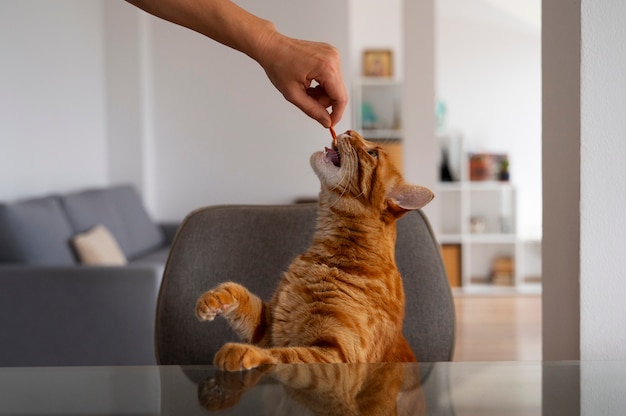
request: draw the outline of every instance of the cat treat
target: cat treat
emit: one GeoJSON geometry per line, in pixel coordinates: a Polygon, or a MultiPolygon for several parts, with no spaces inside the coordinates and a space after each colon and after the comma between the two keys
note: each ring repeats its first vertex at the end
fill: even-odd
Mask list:
{"type": "Polygon", "coordinates": [[[331,134],[333,146],[336,146],[337,140],[336,132],[335,131],[333,127],[334,126],[330,126],[329,129],[331,134]]]}

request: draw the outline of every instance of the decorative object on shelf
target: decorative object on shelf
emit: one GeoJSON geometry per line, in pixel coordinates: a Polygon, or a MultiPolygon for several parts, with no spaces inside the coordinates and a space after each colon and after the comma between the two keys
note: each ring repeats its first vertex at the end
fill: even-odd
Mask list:
{"type": "Polygon", "coordinates": [[[499,256],[494,259],[492,264],[491,283],[495,285],[502,286],[513,286],[514,280],[515,263],[512,257],[506,256],[499,256]]]}
{"type": "Polygon", "coordinates": [[[442,157],[440,167],[440,182],[453,182],[454,180],[451,173],[449,165],[449,158],[447,149],[442,148],[442,157]]]}
{"type": "Polygon", "coordinates": [[[471,181],[481,181],[488,180],[492,177],[491,170],[491,162],[489,154],[470,154],[469,159],[469,175],[471,181]]]}
{"type": "Polygon", "coordinates": [[[469,176],[471,181],[482,181],[495,180],[508,181],[509,175],[508,170],[509,166],[507,154],[479,153],[469,154],[469,176]]]}
{"type": "Polygon", "coordinates": [[[485,218],[480,216],[472,216],[470,219],[470,232],[473,233],[484,233],[486,229],[487,224],[485,218]]]}
{"type": "Polygon", "coordinates": [[[491,159],[490,155],[486,154],[478,153],[480,154],[470,154],[470,181],[484,181],[488,180],[492,177],[491,170],[491,159]]]}
{"type": "Polygon", "coordinates": [[[370,77],[393,77],[393,52],[388,49],[371,49],[363,51],[363,75],[370,77]]]}
{"type": "Polygon", "coordinates": [[[378,119],[373,107],[371,103],[367,102],[363,102],[361,111],[362,121],[362,129],[374,129],[378,127],[378,119]]]}
{"type": "Polygon", "coordinates": [[[446,132],[448,133],[438,135],[437,138],[442,158],[440,161],[440,169],[444,164],[447,168],[451,179],[448,181],[443,179],[444,175],[440,175],[441,182],[456,182],[463,181],[466,175],[465,158],[462,147],[462,136],[456,132],[446,132]]]}
{"type": "Polygon", "coordinates": [[[510,177],[509,170],[509,163],[508,158],[509,157],[505,156],[500,160],[499,165],[498,179],[501,181],[509,181],[510,177]]]}
{"type": "Polygon", "coordinates": [[[445,101],[438,99],[435,106],[435,113],[436,131],[439,133],[444,132],[446,128],[447,105],[446,105],[445,101]]]}

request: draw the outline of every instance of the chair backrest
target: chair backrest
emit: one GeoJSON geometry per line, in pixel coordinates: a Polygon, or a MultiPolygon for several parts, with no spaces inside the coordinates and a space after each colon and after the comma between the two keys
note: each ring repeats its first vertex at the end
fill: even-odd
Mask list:
{"type": "MultiPolygon", "coordinates": [[[[162,281],[157,308],[155,344],[158,363],[164,365],[188,365],[211,364],[215,352],[226,342],[239,341],[223,319],[217,319],[210,323],[200,323],[194,313],[197,297],[219,283],[230,280],[240,283],[266,301],[270,299],[284,271],[296,255],[303,252],[309,245],[314,233],[317,204],[294,204],[275,206],[220,206],[201,208],[190,213],[182,223],[172,246],[162,281]]],[[[439,247],[426,218],[421,211],[412,211],[397,222],[398,233],[396,251],[396,261],[403,278],[406,295],[406,313],[403,332],[420,362],[451,361],[454,347],[455,319],[453,298],[442,261],[439,247]]]]}

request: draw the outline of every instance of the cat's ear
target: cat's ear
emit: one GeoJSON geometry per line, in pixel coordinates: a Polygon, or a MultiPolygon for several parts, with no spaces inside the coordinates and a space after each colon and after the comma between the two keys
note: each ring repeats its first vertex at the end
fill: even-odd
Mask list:
{"type": "Polygon", "coordinates": [[[427,188],[416,185],[404,184],[404,183],[395,186],[387,195],[388,200],[399,208],[406,210],[415,210],[421,208],[430,202],[434,197],[433,192],[427,188]]]}

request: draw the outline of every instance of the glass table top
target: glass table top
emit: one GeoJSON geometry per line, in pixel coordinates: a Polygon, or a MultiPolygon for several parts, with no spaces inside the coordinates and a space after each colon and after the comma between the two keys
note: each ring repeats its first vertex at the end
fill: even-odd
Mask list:
{"type": "Polygon", "coordinates": [[[447,363],[393,364],[279,365],[243,372],[218,372],[214,367],[174,366],[115,367],[50,367],[0,368],[0,415],[338,415],[448,415],[453,416],[488,415],[626,415],[626,362],[452,362],[447,363]]]}

